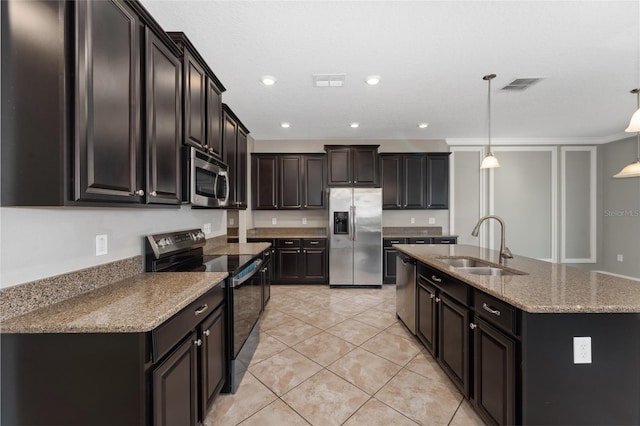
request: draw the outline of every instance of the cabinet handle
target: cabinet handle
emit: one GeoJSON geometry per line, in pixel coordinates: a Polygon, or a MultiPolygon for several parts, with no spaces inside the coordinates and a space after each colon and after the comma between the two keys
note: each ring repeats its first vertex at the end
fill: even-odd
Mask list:
{"type": "Polygon", "coordinates": [[[267,268],[265,268],[267,267],[263,268],[259,271],[262,273],[263,273],[267,272],[267,268]]]}
{"type": "Polygon", "coordinates": [[[442,280],[436,276],[434,275],[431,276],[432,280],[439,283],[443,281],[442,280]]]}
{"type": "Polygon", "coordinates": [[[205,303],[205,304],[200,307],[196,310],[195,311],[195,315],[197,316],[201,314],[207,310],[208,308],[208,304],[205,303]]]}
{"type": "Polygon", "coordinates": [[[312,241],[308,243],[311,245],[318,245],[319,243],[319,241],[312,241]]]}
{"type": "Polygon", "coordinates": [[[277,207],[276,204],[273,204],[273,207],[276,208],[277,207]]]}
{"type": "Polygon", "coordinates": [[[441,299],[436,297],[435,300],[436,303],[439,303],[441,299]]]}
{"type": "Polygon", "coordinates": [[[483,303],[483,306],[482,306],[484,310],[493,314],[500,317],[501,313],[499,310],[495,309],[492,308],[485,303],[483,303]]]}
{"type": "Polygon", "coordinates": [[[284,244],[287,245],[292,245],[293,243],[293,241],[284,241],[284,244]]]}
{"type": "Polygon", "coordinates": [[[425,242],[425,240],[416,240],[416,243],[419,244],[424,244],[425,242]]]}
{"type": "Polygon", "coordinates": [[[430,294],[430,298],[433,299],[435,298],[435,294],[430,294]]]}
{"type": "Polygon", "coordinates": [[[299,204],[298,203],[297,208],[301,208],[301,205],[299,204]]]}
{"type": "Polygon", "coordinates": [[[392,244],[398,244],[401,242],[398,240],[393,240],[389,242],[392,244]]]}
{"type": "Polygon", "coordinates": [[[304,204],[304,208],[307,208],[307,204],[304,204]]]}
{"type": "Polygon", "coordinates": [[[140,189],[141,190],[137,190],[130,194],[132,196],[144,196],[145,192],[144,190],[140,189]]]}
{"type": "Polygon", "coordinates": [[[474,330],[475,329],[477,328],[477,325],[473,323],[470,323],[470,329],[474,330]]]}
{"type": "Polygon", "coordinates": [[[202,340],[200,339],[198,339],[193,342],[195,346],[199,346],[198,347],[202,345],[202,340]]]}
{"type": "Polygon", "coordinates": [[[210,334],[210,330],[205,330],[204,332],[203,330],[203,335],[208,337],[210,334]]]}
{"type": "Polygon", "coordinates": [[[299,253],[300,253],[300,252],[299,248],[296,252],[299,253]]]}
{"type": "Polygon", "coordinates": [[[157,192],[156,191],[152,191],[150,194],[150,196],[155,197],[157,196],[157,192]]]}

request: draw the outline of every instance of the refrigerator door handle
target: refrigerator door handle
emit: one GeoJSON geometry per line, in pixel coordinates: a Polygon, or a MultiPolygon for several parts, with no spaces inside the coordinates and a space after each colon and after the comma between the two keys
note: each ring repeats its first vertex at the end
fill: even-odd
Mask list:
{"type": "Polygon", "coordinates": [[[357,229],[356,216],[356,206],[354,206],[352,207],[353,211],[352,215],[353,229],[353,240],[355,241],[357,236],[356,229],[357,229]]]}
{"type": "Polygon", "coordinates": [[[353,222],[354,214],[353,210],[354,208],[355,207],[351,206],[349,208],[349,238],[352,242],[354,239],[354,224],[353,222]]]}

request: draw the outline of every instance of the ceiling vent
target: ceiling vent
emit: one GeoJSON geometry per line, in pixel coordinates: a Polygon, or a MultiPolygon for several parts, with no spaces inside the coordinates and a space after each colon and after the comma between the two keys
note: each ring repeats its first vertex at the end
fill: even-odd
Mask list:
{"type": "Polygon", "coordinates": [[[338,74],[312,74],[313,82],[315,87],[343,87],[344,85],[346,74],[342,73],[338,74]]]}
{"type": "Polygon", "coordinates": [[[528,78],[517,78],[502,88],[501,90],[512,91],[521,91],[526,89],[544,79],[544,77],[530,77],[528,78]]]}

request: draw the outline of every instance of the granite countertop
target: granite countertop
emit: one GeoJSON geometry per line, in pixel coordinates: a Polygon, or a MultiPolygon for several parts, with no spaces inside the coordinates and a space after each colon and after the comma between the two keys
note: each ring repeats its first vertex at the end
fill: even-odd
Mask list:
{"type": "Polygon", "coordinates": [[[259,243],[230,243],[210,248],[204,247],[204,253],[206,255],[258,255],[271,246],[271,243],[261,242],[259,243]]]}
{"type": "Polygon", "coordinates": [[[115,283],[5,321],[0,324],[0,332],[5,333],[122,333],[151,331],[209,290],[217,285],[227,277],[227,273],[199,272],[165,272],[161,273],[142,273],[115,283]]]}
{"type": "Polygon", "coordinates": [[[399,227],[383,227],[383,238],[410,238],[417,237],[415,238],[424,237],[458,237],[458,235],[446,234],[442,234],[442,227],[438,226],[426,227],[399,227]]]}
{"type": "Polygon", "coordinates": [[[640,282],[576,268],[560,264],[546,262],[522,256],[514,255],[514,259],[507,259],[506,268],[528,273],[526,275],[492,276],[473,275],[454,268],[439,261],[437,257],[469,257],[487,261],[499,265],[499,252],[467,245],[426,245],[400,244],[393,247],[423,263],[436,268],[508,303],[530,313],[640,313],[640,282]]]}
{"type": "Polygon", "coordinates": [[[293,228],[275,227],[273,228],[255,228],[247,231],[247,238],[319,238],[327,238],[327,228],[293,228]]]}

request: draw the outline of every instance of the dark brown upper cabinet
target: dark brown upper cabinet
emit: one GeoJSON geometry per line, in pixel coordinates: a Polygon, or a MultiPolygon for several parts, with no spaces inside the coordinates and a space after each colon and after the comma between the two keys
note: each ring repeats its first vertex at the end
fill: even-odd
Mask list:
{"type": "Polygon", "coordinates": [[[247,177],[247,147],[249,131],[227,105],[223,103],[223,161],[229,166],[229,201],[228,208],[235,209],[247,209],[247,177]]]}
{"type": "Polygon", "coordinates": [[[145,32],[146,44],[146,91],[147,95],[146,106],[147,115],[146,120],[147,129],[146,133],[147,173],[147,185],[148,203],[181,204],[181,159],[180,155],[182,124],[181,104],[182,72],[181,63],[176,56],[148,27],[145,32]],[[167,117],[175,117],[175,120],[167,120],[167,117]]]}
{"type": "Polygon", "coordinates": [[[325,150],[328,156],[328,187],[377,187],[380,185],[378,167],[378,154],[377,152],[379,145],[325,145],[325,150]]]}
{"type": "Polygon", "coordinates": [[[175,154],[176,141],[181,139],[181,104],[175,102],[179,95],[180,68],[176,66],[180,51],[157,23],[138,2],[106,0],[98,2],[2,2],[3,54],[2,60],[3,74],[12,78],[2,79],[2,204],[6,206],[107,205],[135,206],[149,203],[178,204],[179,165],[175,154]],[[22,36],[34,30],[24,23],[39,21],[38,38],[22,36]]]}
{"type": "Polygon", "coordinates": [[[184,32],[169,32],[168,34],[179,47],[182,53],[183,79],[182,87],[184,116],[183,123],[184,144],[198,148],[218,157],[222,156],[223,119],[222,100],[222,93],[226,90],[222,84],[198,52],[184,32]]]}
{"type": "Polygon", "coordinates": [[[432,209],[448,209],[449,201],[449,157],[450,153],[430,153],[427,157],[427,208],[432,209]]]}
{"type": "Polygon", "coordinates": [[[252,203],[253,209],[263,209],[267,210],[282,209],[326,209],[326,154],[252,154],[252,203]]]}
{"type": "Polygon", "coordinates": [[[383,191],[383,209],[448,209],[448,153],[422,153],[404,154],[396,153],[392,154],[382,153],[380,157],[381,178],[383,191]]]}

